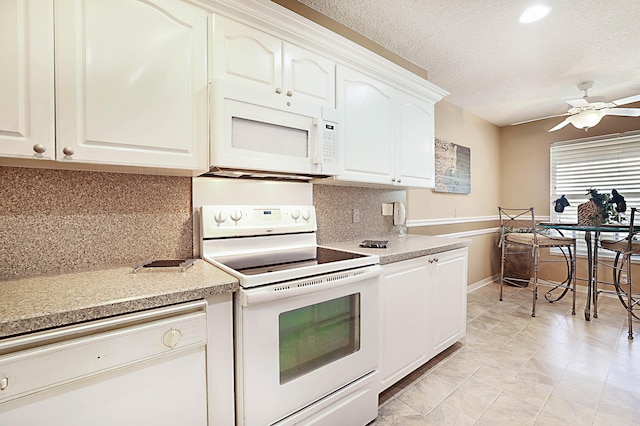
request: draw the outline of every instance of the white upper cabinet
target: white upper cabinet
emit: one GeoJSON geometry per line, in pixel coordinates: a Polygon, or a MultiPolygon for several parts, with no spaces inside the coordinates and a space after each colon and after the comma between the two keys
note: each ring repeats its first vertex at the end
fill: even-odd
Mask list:
{"type": "Polygon", "coordinates": [[[342,147],[341,170],[338,180],[392,185],[394,177],[394,119],[395,90],[390,86],[357,71],[338,65],[337,70],[337,108],[341,116],[341,121],[339,141],[342,147]]]}
{"type": "Polygon", "coordinates": [[[55,10],[56,131],[57,160],[140,166],[168,167],[180,169],[208,169],[208,139],[207,12],[181,1],[165,0],[133,1],[129,0],[58,0],[55,10]]]}
{"type": "Polygon", "coordinates": [[[423,99],[399,90],[398,102],[399,106],[398,137],[396,152],[395,182],[402,186],[415,187],[433,188],[435,183],[435,149],[434,144],[435,140],[434,127],[434,104],[423,99]]]}
{"type": "Polygon", "coordinates": [[[0,55],[2,59],[0,67],[0,155],[29,158],[33,157],[53,159],[55,155],[54,140],[54,77],[53,0],[45,1],[1,0],[0,5],[0,55]]]}
{"type": "Polygon", "coordinates": [[[271,35],[217,14],[214,18],[214,28],[212,61],[213,79],[225,79],[258,88],[262,88],[276,95],[305,99],[314,103],[335,108],[335,62],[271,35]]]}
{"type": "Polygon", "coordinates": [[[342,116],[341,124],[342,168],[337,180],[407,187],[421,187],[432,188],[434,184],[434,103],[395,88],[369,76],[343,66],[338,66],[338,109],[342,116]]]}

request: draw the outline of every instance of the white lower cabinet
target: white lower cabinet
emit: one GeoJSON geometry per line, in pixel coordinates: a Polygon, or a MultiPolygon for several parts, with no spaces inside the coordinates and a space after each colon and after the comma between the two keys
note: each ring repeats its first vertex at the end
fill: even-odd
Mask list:
{"type": "Polygon", "coordinates": [[[379,365],[381,373],[381,391],[386,389],[466,335],[466,301],[468,248],[463,248],[437,254],[384,265],[380,303],[380,352],[379,365]]]}
{"type": "Polygon", "coordinates": [[[431,354],[430,358],[440,353],[462,338],[466,335],[467,276],[468,265],[468,248],[445,252],[427,258],[431,264],[429,282],[429,291],[428,308],[430,320],[429,329],[431,354]]]}
{"type": "Polygon", "coordinates": [[[382,383],[381,392],[427,361],[428,346],[427,339],[428,334],[427,293],[428,264],[423,257],[382,266],[384,267],[381,284],[380,301],[380,351],[379,366],[381,373],[382,383]]]}

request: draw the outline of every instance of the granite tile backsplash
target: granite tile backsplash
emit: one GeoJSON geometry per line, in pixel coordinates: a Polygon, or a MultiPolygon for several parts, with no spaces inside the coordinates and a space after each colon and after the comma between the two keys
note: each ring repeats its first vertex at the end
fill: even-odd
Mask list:
{"type": "Polygon", "coordinates": [[[318,223],[317,239],[319,244],[352,240],[360,238],[364,239],[378,238],[394,232],[393,216],[382,216],[382,203],[392,203],[398,201],[406,204],[406,191],[393,189],[369,188],[350,186],[342,186],[326,184],[313,184],[313,197],[318,223]],[[353,222],[353,209],[359,209],[360,222],[353,222]]]}
{"type": "Polygon", "coordinates": [[[65,272],[119,265],[131,265],[143,260],[163,258],[189,258],[193,253],[191,202],[191,177],[182,177],[5,167],[0,167],[0,279],[29,275],[65,272]]]}
{"type": "MultiPolygon", "coordinates": [[[[185,258],[193,257],[192,178],[183,177],[11,167],[0,167],[0,280],[25,276],[87,270],[118,266],[130,266],[143,260],[185,258]]],[[[392,216],[381,216],[382,203],[406,202],[406,190],[401,190],[315,184],[311,186],[318,219],[317,237],[319,244],[384,236],[394,231],[392,216]],[[360,221],[353,224],[353,211],[356,207],[360,213],[360,221]]]]}

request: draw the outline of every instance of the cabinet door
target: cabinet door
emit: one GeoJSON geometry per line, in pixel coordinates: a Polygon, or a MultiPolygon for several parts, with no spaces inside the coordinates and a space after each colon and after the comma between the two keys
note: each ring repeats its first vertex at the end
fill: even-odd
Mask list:
{"type": "Polygon", "coordinates": [[[283,78],[284,94],[290,94],[297,99],[300,97],[304,98],[316,104],[324,105],[331,108],[335,108],[335,62],[300,47],[285,42],[283,53],[283,78]]]}
{"type": "Polygon", "coordinates": [[[0,155],[52,159],[55,154],[54,143],[54,132],[53,13],[53,0],[32,1],[14,0],[1,0],[0,5],[0,56],[2,60],[0,68],[0,155]]]}
{"type": "Polygon", "coordinates": [[[427,262],[422,258],[418,258],[382,266],[384,270],[381,284],[380,309],[381,324],[380,329],[380,368],[382,379],[381,391],[387,388],[427,361],[428,344],[427,339],[428,334],[427,285],[427,262]]]}
{"type": "Polygon", "coordinates": [[[220,78],[267,89],[272,92],[283,90],[282,81],[282,41],[275,37],[245,25],[218,15],[214,16],[214,27],[212,61],[213,79],[220,78]]]}
{"type": "Polygon", "coordinates": [[[399,92],[399,120],[398,124],[399,142],[397,147],[396,176],[396,181],[403,186],[433,188],[435,180],[434,169],[435,164],[434,141],[434,104],[404,92],[399,92]]]}
{"type": "Polygon", "coordinates": [[[377,80],[345,67],[337,66],[337,74],[338,110],[342,112],[340,142],[342,146],[342,155],[340,179],[362,182],[385,184],[389,185],[393,183],[393,167],[394,163],[393,152],[394,93],[395,89],[377,80]]]}
{"type": "Polygon", "coordinates": [[[208,101],[207,60],[207,15],[205,11],[181,1],[165,0],[131,1],[127,0],[61,0],[56,2],[55,15],[56,83],[56,147],[58,160],[205,170],[208,165],[207,105],[208,101]]]}
{"type": "Polygon", "coordinates": [[[464,248],[431,256],[428,260],[431,267],[431,274],[429,296],[431,302],[429,307],[430,323],[430,335],[432,352],[429,357],[430,358],[438,354],[466,335],[467,273],[468,249],[464,248]]]}

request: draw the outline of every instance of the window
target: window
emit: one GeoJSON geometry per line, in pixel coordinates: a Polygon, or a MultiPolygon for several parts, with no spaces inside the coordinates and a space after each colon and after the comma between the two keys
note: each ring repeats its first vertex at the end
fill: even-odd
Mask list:
{"type": "MultiPolygon", "coordinates": [[[[551,203],[562,195],[565,195],[570,204],[562,213],[557,213],[551,208],[551,220],[556,222],[577,223],[577,205],[588,201],[587,192],[588,188],[595,188],[600,193],[611,193],[612,189],[616,189],[625,198],[628,212],[631,206],[640,207],[640,134],[636,133],[631,135],[625,134],[618,136],[552,143],[550,152],[551,166],[551,203]]],[[[578,252],[586,253],[585,248],[579,246],[584,244],[582,233],[578,233],[578,252]]]]}

